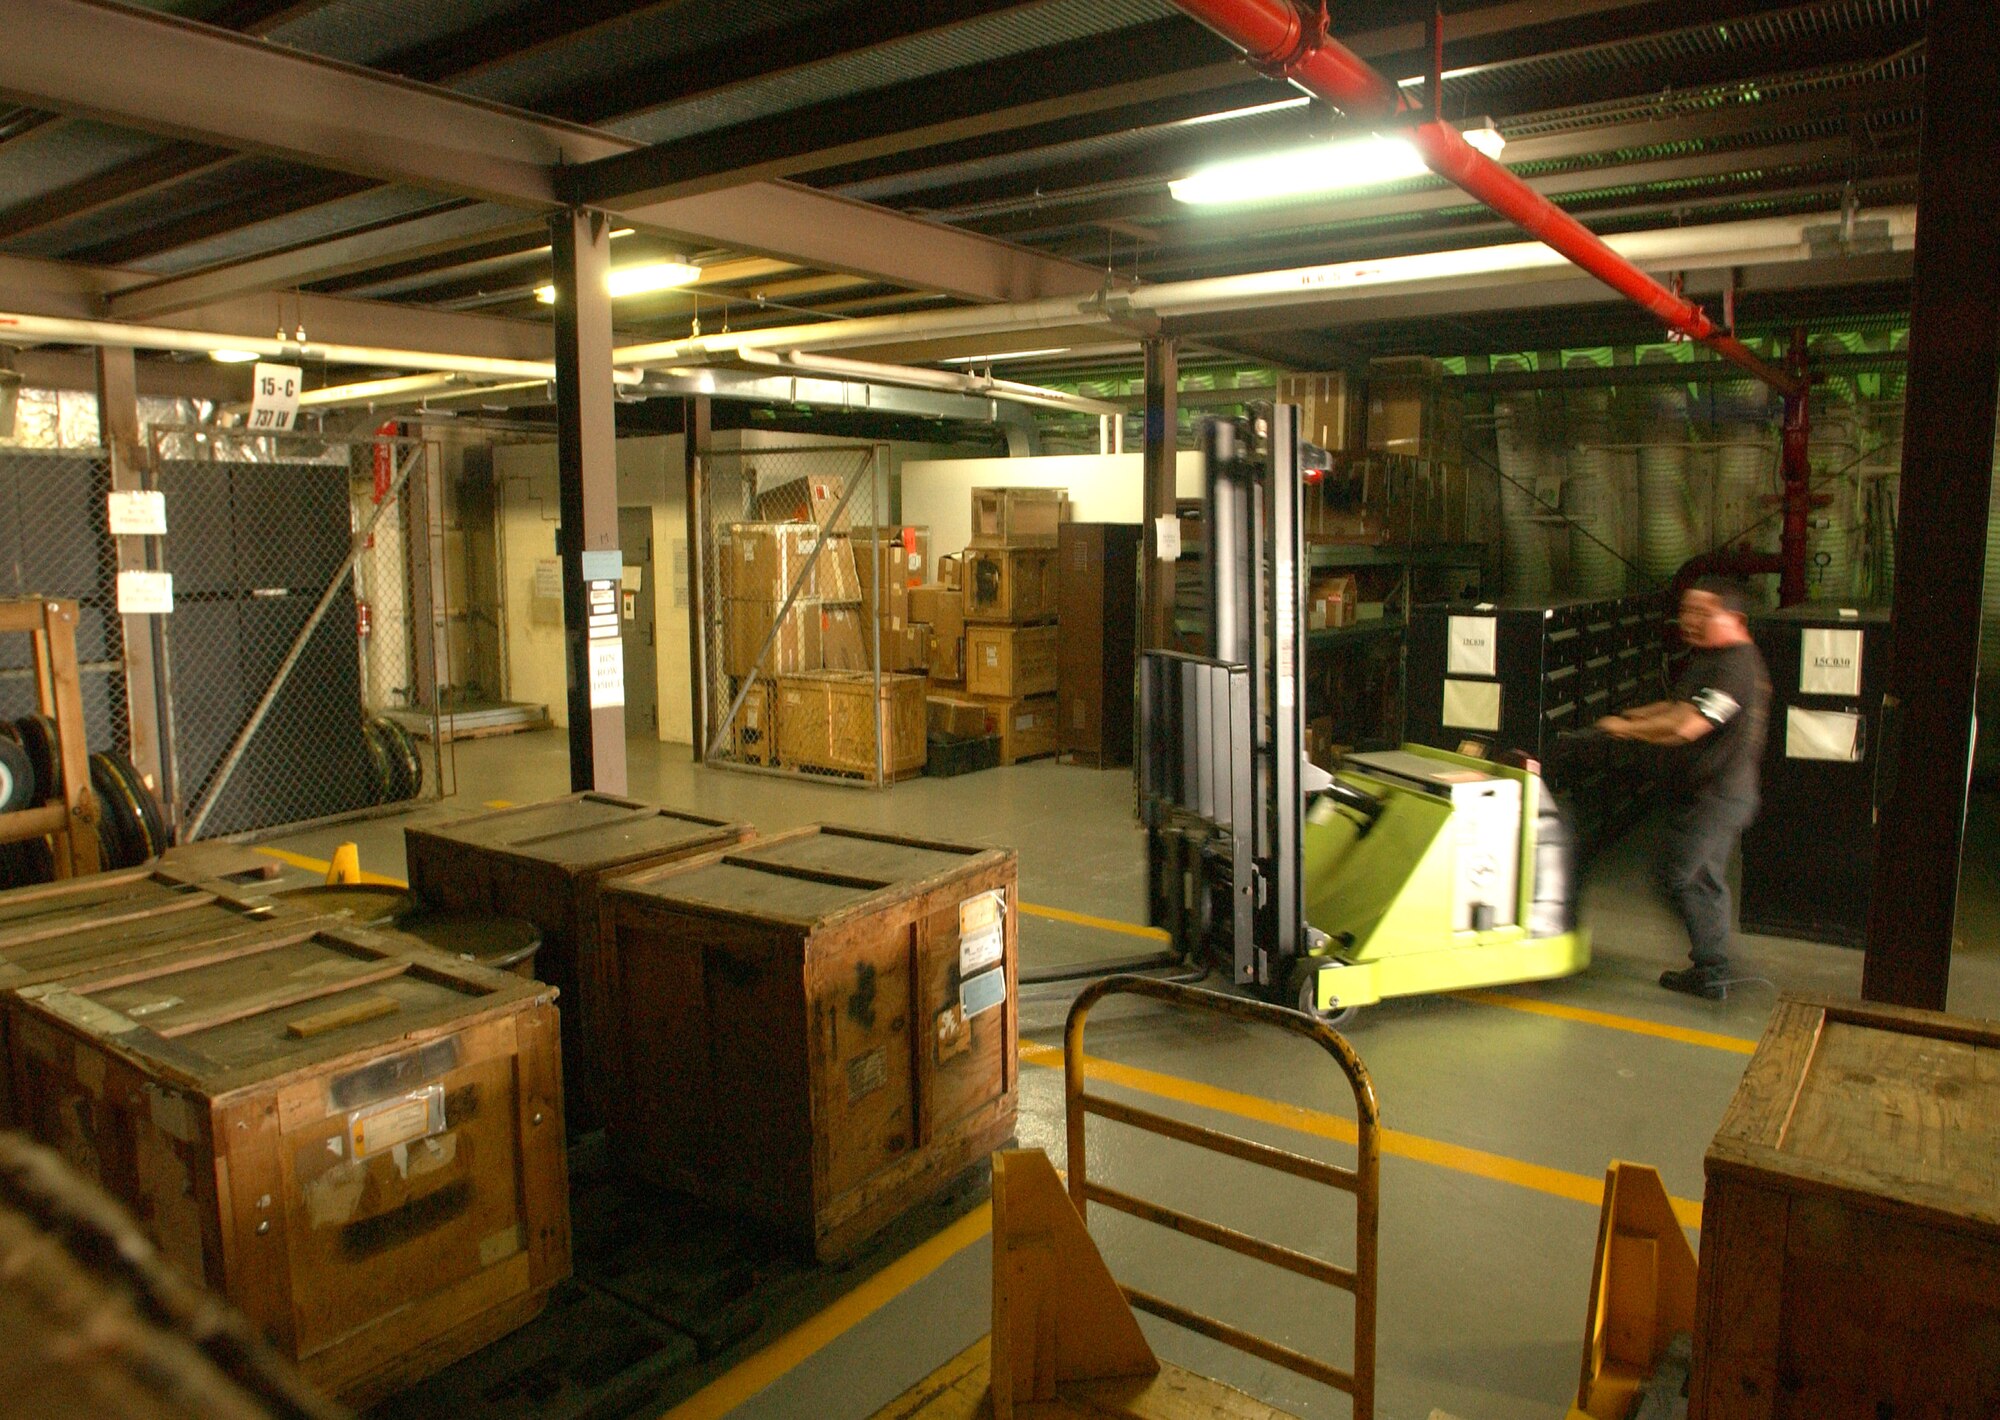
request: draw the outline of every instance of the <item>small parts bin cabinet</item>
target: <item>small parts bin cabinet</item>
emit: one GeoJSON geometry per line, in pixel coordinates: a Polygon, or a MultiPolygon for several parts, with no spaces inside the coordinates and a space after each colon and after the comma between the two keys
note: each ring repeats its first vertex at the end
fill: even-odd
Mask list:
{"type": "Polygon", "coordinates": [[[545,985],[431,956],[399,955],[363,929],[309,922],[12,993],[11,1065],[27,1129],[128,1205],[166,1258],[237,1306],[314,1383],[358,1406],[416,1380],[529,1320],[571,1267],[556,1008],[545,985]]]}
{"type": "Polygon", "coordinates": [[[564,1020],[564,1075],[570,1083],[569,1128],[579,1133],[602,1124],[603,1096],[617,1093],[622,1069],[599,938],[599,895],[604,881],[619,874],[675,861],[741,841],[754,833],[750,827],[682,813],[592,791],[404,831],[410,886],[428,906],[459,912],[486,912],[533,921],[544,933],[536,961],[536,975],[557,988],[564,1020]]]}
{"type": "Polygon", "coordinates": [[[973,848],[823,826],[796,830],[730,852],[625,878],[605,893],[606,938],[613,938],[633,1086],[609,1125],[614,1152],[634,1174],[785,1228],[827,1260],[851,1251],[877,1229],[979,1161],[1012,1135],[1016,1111],[1016,857],[1012,850],[973,848]]]}
{"type": "Polygon", "coordinates": [[[1968,1417],[2000,1414],[2000,1170],[1996,1170],[1996,1136],[2000,1136],[2000,1025],[1895,1007],[1789,999],[1780,1001],[1705,1159],[1706,1185],[1697,1289],[1691,1420],[1834,1420],[1838,1417],[1968,1417]]]}

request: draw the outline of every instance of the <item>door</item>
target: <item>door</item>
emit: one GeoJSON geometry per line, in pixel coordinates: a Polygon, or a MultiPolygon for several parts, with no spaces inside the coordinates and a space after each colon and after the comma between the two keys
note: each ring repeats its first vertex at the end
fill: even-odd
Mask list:
{"type": "Polygon", "coordinates": [[[659,731],[654,550],[651,507],[620,507],[619,530],[624,572],[620,591],[620,624],[624,654],[625,720],[627,736],[657,740],[659,731]]]}

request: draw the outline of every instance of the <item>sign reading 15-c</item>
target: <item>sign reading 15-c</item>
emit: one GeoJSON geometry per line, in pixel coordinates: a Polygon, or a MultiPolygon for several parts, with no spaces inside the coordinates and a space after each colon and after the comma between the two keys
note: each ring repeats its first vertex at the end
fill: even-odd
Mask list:
{"type": "Polygon", "coordinates": [[[258,362],[253,371],[253,397],[247,421],[248,428],[267,431],[288,431],[293,428],[302,386],[302,373],[299,367],[258,362]]]}

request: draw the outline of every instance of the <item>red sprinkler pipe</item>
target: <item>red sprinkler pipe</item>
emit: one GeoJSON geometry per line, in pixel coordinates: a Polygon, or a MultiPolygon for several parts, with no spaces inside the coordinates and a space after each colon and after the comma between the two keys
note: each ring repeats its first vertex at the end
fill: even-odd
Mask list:
{"type": "MultiPolygon", "coordinates": [[[[1617,253],[1575,219],[1470,144],[1450,123],[1434,118],[1411,129],[1410,136],[1430,168],[1659,319],[1671,329],[1706,346],[1790,398],[1803,395],[1803,385],[1793,374],[1763,359],[1715,324],[1699,305],[1677,295],[1617,253]]],[[[1357,121],[1378,123],[1396,118],[1409,107],[1397,87],[1326,32],[1326,11],[1307,18],[1288,0],[1174,0],[1184,11],[1245,51],[1255,66],[1333,104],[1357,121]]]]}

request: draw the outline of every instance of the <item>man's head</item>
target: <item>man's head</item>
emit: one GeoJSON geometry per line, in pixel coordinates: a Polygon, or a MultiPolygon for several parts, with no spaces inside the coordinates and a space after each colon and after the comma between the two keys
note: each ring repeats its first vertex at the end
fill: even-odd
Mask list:
{"type": "Polygon", "coordinates": [[[1679,611],[1679,626],[1685,641],[1694,648],[1717,648],[1750,640],[1747,619],[1747,602],[1743,586],[1732,579],[1713,575],[1702,577],[1683,593],[1679,611]]]}

